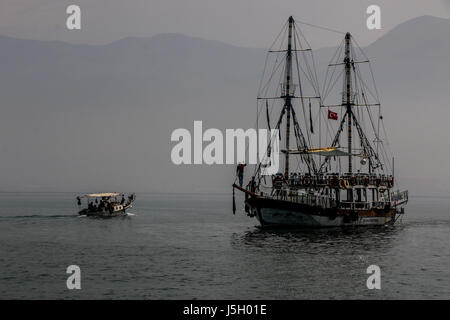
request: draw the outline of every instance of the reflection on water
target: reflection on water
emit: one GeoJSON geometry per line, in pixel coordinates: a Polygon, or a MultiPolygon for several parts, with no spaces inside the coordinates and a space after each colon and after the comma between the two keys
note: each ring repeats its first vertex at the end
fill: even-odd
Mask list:
{"type": "Polygon", "coordinates": [[[283,229],[279,228],[275,229],[268,229],[256,227],[254,230],[247,231],[242,234],[233,233],[232,238],[232,245],[236,248],[244,246],[248,247],[282,249],[288,248],[303,251],[307,251],[313,248],[315,253],[332,250],[337,247],[346,247],[350,246],[354,249],[386,249],[390,247],[398,234],[405,227],[400,224],[393,226],[376,227],[332,228],[308,229],[283,229]]]}
{"type": "Polygon", "coordinates": [[[12,216],[0,216],[0,220],[19,219],[53,219],[64,218],[68,218],[72,219],[73,218],[78,217],[78,215],[14,215],[12,216]]]}

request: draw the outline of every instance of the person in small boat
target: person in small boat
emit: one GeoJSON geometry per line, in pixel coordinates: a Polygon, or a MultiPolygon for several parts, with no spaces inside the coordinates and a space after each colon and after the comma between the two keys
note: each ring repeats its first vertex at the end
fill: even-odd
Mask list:
{"type": "Polygon", "coordinates": [[[124,196],[122,196],[120,204],[123,205],[125,203],[125,199],[124,196]]]}
{"type": "Polygon", "coordinates": [[[248,164],[243,163],[239,163],[237,166],[236,173],[238,177],[239,181],[239,184],[241,188],[243,184],[244,171],[244,167],[248,164]]]}

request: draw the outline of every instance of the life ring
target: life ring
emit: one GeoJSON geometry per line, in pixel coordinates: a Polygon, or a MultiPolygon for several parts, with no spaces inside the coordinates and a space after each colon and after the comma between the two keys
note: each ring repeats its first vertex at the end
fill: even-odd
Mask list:
{"type": "Polygon", "coordinates": [[[329,179],[329,184],[331,188],[336,188],[336,187],[338,184],[337,178],[333,176],[332,175],[329,179]]]}
{"type": "Polygon", "coordinates": [[[311,181],[311,177],[307,176],[304,176],[302,180],[302,182],[303,186],[308,187],[310,184],[311,186],[312,179],[311,181]]]}
{"type": "Polygon", "coordinates": [[[344,181],[344,185],[346,189],[349,189],[350,188],[350,184],[348,180],[346,178],[344,181]]]}

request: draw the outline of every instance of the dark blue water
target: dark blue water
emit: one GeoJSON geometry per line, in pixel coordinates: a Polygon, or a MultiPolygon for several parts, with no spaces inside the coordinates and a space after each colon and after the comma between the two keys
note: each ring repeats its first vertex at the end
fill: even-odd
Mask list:
{"type": "Polygon", "coordinates": [[[197,195],[139,194],[129,217],[109,219],[95,219],[77,216],[74,195],[63,193],[2,193],[0,197],[0,298],[5,299],[215,299],[371,299],[411,299],[450,298],[450,198],[411,197],[403,222],[392,228],[367,228],[302,231],[285,230],[263,231],[256,227],[257,221],[249,218],[240,212],[232,216],[230,195],[197,195]],[[77,264],[81,269],[81,290],[68,290],[66,286],[66,267],[77,264]],[[371,263],[381,267],[381,290],[368,290],[366,269],[371,263]]]}

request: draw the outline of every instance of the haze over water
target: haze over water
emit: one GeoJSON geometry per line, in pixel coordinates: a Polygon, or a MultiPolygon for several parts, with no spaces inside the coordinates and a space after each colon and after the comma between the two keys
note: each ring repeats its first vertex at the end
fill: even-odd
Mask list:
{"type": "MultiPolygon", "coordinates": [[[[255,219],[248,218],[239,209],[234,217],[231,211],[231,194],[202,195],[198,194],[139,194],[129,217],[104,220],[78,217],[75,195],[70,193],[0,193],[0,299],[8,299],[212,299],[402,299],[450,298],[450,252],[447,245],[450,240],[450,198],[411,197],[403,221],[394,227],[309,230],[260,230],[255,219]],[[67,290],[66,285],[66,267],[73,264],[81,266],[81,290],[67,290]],[[368,290],[366,269],[371,263],[381,267],[381,290],[368,290]]],[[[237,197],[238,210],[243,202],[237,197]]]]}

